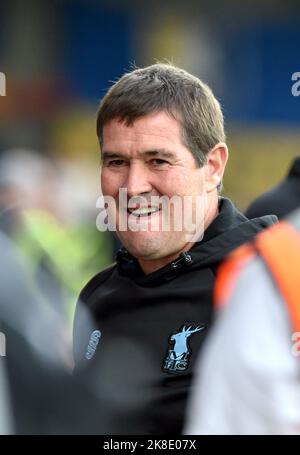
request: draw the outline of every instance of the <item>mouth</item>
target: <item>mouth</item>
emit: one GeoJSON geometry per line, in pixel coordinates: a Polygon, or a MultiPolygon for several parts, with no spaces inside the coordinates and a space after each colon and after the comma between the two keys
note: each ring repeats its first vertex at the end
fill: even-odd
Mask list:
{"type": "Polygon", "coordinates": [[[134,216],[138,218],[143,217],[147,217],[152,215],[160,211],[161,211],[161,207],[149,206],[148,207],[128,208],[127,209],[127,213],[134,216]]]}

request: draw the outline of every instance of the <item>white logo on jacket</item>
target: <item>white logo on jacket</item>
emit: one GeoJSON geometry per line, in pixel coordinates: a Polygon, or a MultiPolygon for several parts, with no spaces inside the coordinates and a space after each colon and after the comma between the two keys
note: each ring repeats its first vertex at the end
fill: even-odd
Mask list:
{"type": "Polygon", "coordinates": [[[85,356],[85,357],[87,360],[91,360],[93,357],[95,353],[99,343],[100,337],[101,339],[101,334],[100,330],[94,330],[91,335],[89,340],[87,350],[85,356]]]}

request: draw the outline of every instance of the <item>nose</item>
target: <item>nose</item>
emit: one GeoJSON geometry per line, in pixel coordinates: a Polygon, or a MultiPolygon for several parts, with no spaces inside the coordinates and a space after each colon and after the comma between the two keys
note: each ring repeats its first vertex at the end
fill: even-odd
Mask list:
{"type": "Polygon", "coordinates": [[[152,186],[150,182],[150,178],[149,171],[143,163],[135,162],[130,164],[127,175],[127,180],[126,178],[125,186],[127,189],[127,193],[129,197],[133,197],[146,193],[151,192],[152,186]]]}

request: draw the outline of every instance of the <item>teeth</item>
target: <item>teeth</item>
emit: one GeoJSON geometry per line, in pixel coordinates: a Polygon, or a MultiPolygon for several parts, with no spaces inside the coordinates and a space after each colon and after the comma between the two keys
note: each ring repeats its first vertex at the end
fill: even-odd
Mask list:
{"type": "Polygon", "coordinates": [[[159,208],[157,207],[144,207],[140,208],[134,209],[129,209],[130,213],[135,216],[145,216],[155,212],[159,211],[159,208]]]}

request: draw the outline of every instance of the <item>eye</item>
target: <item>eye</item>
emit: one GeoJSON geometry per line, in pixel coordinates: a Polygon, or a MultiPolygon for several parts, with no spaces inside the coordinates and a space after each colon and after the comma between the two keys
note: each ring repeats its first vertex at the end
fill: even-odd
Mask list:
{"type": "Polygon", "coordinates": [[[160,166],[169,164],[168,161],[162,159],[154,158],[156,159],[152,159],[151,162],[154,166],[160,166]]]}
{"type": "Polygon", "coordinates": [[[116,160],[111,160],[107,162],[107,166],[116,167],[121,167],[125,165],[126,164],[125,160],[119,159],[114,159],[116,160]]]}

